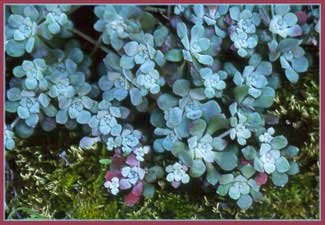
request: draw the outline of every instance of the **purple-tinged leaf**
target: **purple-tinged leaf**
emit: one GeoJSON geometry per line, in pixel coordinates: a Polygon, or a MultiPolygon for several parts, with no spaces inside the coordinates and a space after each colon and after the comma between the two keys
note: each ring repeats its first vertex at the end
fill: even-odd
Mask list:
{"type": "Polygon", "coordinates": [[[298,24],[305,24],[307,20],[307,14],[303,11],[299,11],[295,12],[295,16],[296,15],[298,19],[298,24]]]}
{"type": "Polygon", "coordinates": [[[129,194],[124,197],[124,202],[129,206],[133,206],[140,200],[140,196],[137,196],[133,194],[132,193],[131,191],[129,194]]]}
{"type": "Polygon", "coordinates": [[[268,175],[265,173],[259,173],[255,179],[256,183],[259,185],[263,185],[267,182],[268,178],[268,175]]]}
{"type": "Polygon", "coordinates": [[[130,182],[126,179],[121,179],[119,183],[119,188],[122,190],[126,190],[130,188],[131,188],[131,186],[130,182]]]}
{"type": "Polygon", "coordinates": [[[111,168],[114,169],[119,169],[124,163],[124,159],[125,161],[124,157],[123,157],[120,155],[113,154],[115,155],[112,158],[111,168]]]}
{"type": "Polygon", "coordinates": [[[171,184],[173,188],[174,187],[176,189],[180,186],[181,182],[177,181],[173,181],[171,184]]]}
{"type": "Polygon", "coordinates": [[[107,171],[105,176],[105,180],[108,181],[112,181],[110,180],[114,177],[121,177],[121,172],[118,170],[110,170],[112,171],[107,171]]]}
{"type": "Polygon", "coordinates": [[[137,196],[141,196],[141,195],[143,191],[143,183],[141,182],[139,182],[135,185],[137,186],[134,186],[131,192],[133,195],[137,196]]]}
{"type": "Polygon", "coordinates": [[[80,141],[79,146],[83,149],[87,149],[89,148],[101,140],[100,139],[99,137],[83,137],[80,141]]]}
{"type": "Polygon", "coordinates": [[[296,26],[293,26],[287,29],[287,32],[289,36],[294,37],[301,36],[303,32],[300,26],[298,25],[294,25],[296,26]]]}
{"type": "Polygon", "coordinates": [[[126,161],[126,165],[127,164],[130,166],[137,166],[139,163],[139,161],[137,160],[135,155],[134,154],[130,154],[126,159],[125,163],[126,161]]]}

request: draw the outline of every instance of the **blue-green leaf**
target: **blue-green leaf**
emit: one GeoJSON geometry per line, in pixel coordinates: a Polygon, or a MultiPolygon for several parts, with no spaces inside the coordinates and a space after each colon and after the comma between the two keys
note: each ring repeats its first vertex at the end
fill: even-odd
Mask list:
{"type": "Polygon", "coordinates": [[[288,175],[284,173],[280,173],[276,171],[273,173],[272,174],[272,181],[274,185],[282,187],[286,185],[288,181],[288,175]]]}
{"type": "Polygon", "coordinates": [[[193,160],[189,152],[190,151],[182,150],[184,151],[180,151],[178,154],[178,157],[182,163],[188,166],[192,166],[193,162],[193,160]]]}
{"type": "Polygon", "coordinates": [[[286,158],[282,157],[280,157],[280,158],[276,160],[276,169],[279,173],[283,173],[287,172],[290,168],[289,162],[288,162],[286,158]]]}
{"type": "Polygon", "coordinates": [[[174,62],[181,62],[183,59],[183,54],[181,49],[172,49],[167,52],[166,51],[165,57],[167,61],[174,62]]]}
{"type": "Polygon", "coordinates": [[[248,209],[251,206],[253,201],[252,198],[248,195],[243,195],[238,199],[237,204],[240,208],[246,210],[244,209],[248,209]]]}
{"type": "Polygon", "coordinates": [[[277,136],[272,139],[271,144],[274,149],[281,149],[287,146],[288,142],[286,138],[282,135],[278,136],[277,136]]]}
{"type": "Polygon", "coordinates": [[[168,109],[177,105],[178,103],[178,99],[175,97],[171,95],[167,94],[163,94],[158,98],[157,103],[160,109],[164,110],[168,110],[168,109]]]}
{"type": "Polygon", "coordinates": [[[202,176],[205,172],[206,171],[206,167],[203,161],[199,159],[193,160],[193,164],[192,162],[190,173],[192,177],[198,177],[202,176]]]}
{"type": "Polygon", "coordinates": [[[130,91],[130,95],[131,103],[136,106],[140,105],[143,101],[141,93],[139,89],[137,88],[131,88],[130,91]]]}
{"type": "Polygon", "coordinates": [[[198,120],[191,121],[189,124],[189,133],[193,136],[199,137],[203,136],[204,133],[207,126],[206,122],[202,119],[198,119],[198,120]]]}
{"type": "Polygon", "coordinates": [[[218,183],[220,176],[220,175],[215,168],[211,163],[206,163],[207,170],[207,174],[206,178],[208,182],[212,185],[216,185],[218,183]]]}
{"type": "Polygon", "coordinates": [[[190,88],[190,82],[188,80],[180,79],[176,81],[175,81],[172,88],[173,88],[173,92],[177,95],[181,96],[182,97],[186,97],[184,96],[188,95],[190,88]]]}
{"type": "Polygon", "coordinates": [[[237,167],[238,166],[238,162],[237,151],[238,151],[237,146],[233,145],[229,145],[223,152],[215,152],[215,159],[217,163],[222,169],[226,171],[230,171],[237,167]]]}

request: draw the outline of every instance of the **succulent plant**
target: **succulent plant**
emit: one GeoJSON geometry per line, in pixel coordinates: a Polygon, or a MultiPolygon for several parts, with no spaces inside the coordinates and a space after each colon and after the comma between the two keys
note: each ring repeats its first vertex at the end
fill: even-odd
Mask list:
{"type": "Polygon", "coordinates": [[[217,97],[221,97],[222,95],[222,90],[226,88],[226,84],[224,81],[227,77],[227,73],[224,71],[218,71],[217,73],[213,73],[211,69],[209,68],[204,68],[200,69],[200,74],[203,80],[204,80],[204,84],[205,88],[204,92],[206,96],[206,97],[210,98],[217,97]]]}
{"type": "Polygon", "coordinates": [[[133,152],[135,155],[137,160],[141,162],[145,160],[144,159],[145,155],[149,153],[150,149],[150,147],[148,146],[141,146],[139,147],[134,149],[133,152]]]}
{"type": "Polygon", "coordinates": [[[244,32],[248,34],[252,34],[256,33],[256,27],[260,25],[261,21],[260,17],[259,17],[258,13],[254,12],[252,12],[252,9],[245,9],[241,11],[239,6],[234,6],[230,8],[229,9],[230,17],[233,21],[234,24],[244,32]]]}
{"type": "Polygon", "coordinates": [[[278,42],[274,40],[269,43],[270,55],[270,61],[274,61],[278,58],[280,58],[281,67],[284,69],[286,78],[292,83],[296,83],[299,79],[299,73],[306,72],[309,66],[309,61],[305,56],[305,52],[302,47],[298,46],[302,43],[297,39],[286,38],[288,39],[281,40],[278,44],[278,42]]]}
{"type": "Polygon", "coordinates": [[[182,44],[185,47],[182,51],[184,60],[191,62],[192,62],[194,57],[199,63],[200,63],[204,65],[212,65],[213,61],[213,58],[209,55],[205,55],[204,52],[209,49],[210,45],[210,40],[204,37],[204,28],[202,25],[198,24],[193,26],[191,30],[191,35],[189,39],[188,35],[188,31],[186,26],[185,23],[178,23],[177,26],[177,34],[180,39],[182,44]]]}
{"type": "Polygon", "coordinates": [[[126,153],[130,153],[134,147],[135,147],[139,144],[139,140],[141,137],[141,132],[134,130],[126,129],[122,131],[121,136],[121,141],[122,151],[126,153]]]}
{"type": "Polygon", "coordinates": [[[241,175],[234,177],[233,176],[228,174],[229,175],[222,175],[225,176],[221,180],[217,190],[217,193],[221,195],[227,195],[227,193],[231,199],[237,200],[237,205],[242,209],[246,209],[250,207],[253,202],[253,200],[250,194],[252,191],[255,192],[259,192],[259,187],[256,183],[255,180],[251,179],[247,180],[246,178],[241,175]]]}
{"type": "MultiPolygon", "coordinates": [[[[146,185],[144,188],[144,182],[149,182],[147,180],[145,181],[146,171],[140,166],[141,162],[137,160],[134,154],[129,154],[126,158],[122,156],[119,149],[115,149],[114,154],[112,158],[110,170],[106,173],[104,186],[108,189],[108,191],[115,195],[126,190],[132,189],[124,198],[125,203],[130,206],[136,204],[140,199],[140,197],[146,189],[146,185]]],[[[152,171],[160,171],[154,168],[149,169],[149,174],[150,172],[152,177],[155,177],[157,175],[152,171]]]]}
{"type": "Polygon", "coordinates": [[[276,136],[268,143],[262,143],[260,149],[259,154],[260,158],[255,158],[254,162],[254,166],[256,170],[260,172],[264,172],[264,171],[268,174],[270,174],[276,171],[276,170],[281,173],[287,172],[290,168],[289,162],[288,162],[286,158],[282,157],[281,154],[280,150],[286,147],[288,142],[287,143],[287,139],[283,136],[276,136]]]}
{"type": "Polygon", "coordinates": [[[262,143],[270,143],[272,141],[274,133],[275,133],[275,131],[273,127],[271,127],[267,129],[267,131],[259,136],[259,141],[262,143]]]}
{"type": "Polygon", "coordinates": [[[263,88],[265,88],[268,84],[267,76],[271,75],[272,71],[272,64],[269,62],[264,61],[257,64],[259,65],[256,67],[252,65],[245,66],[242,76],[239,72],[234,74],[233,81],[239,86],[243,85],[247,85],[249,89],[248,90],[248,94],[254,98],[258,98],[262,93],[263,88]]]}
{"type": "Polygon", "coordinates": [[[107,72],[107,75],[103,75],[100,79],[98,83],[100,88],[103,92],[103,97],[104,99],[109,101],[115,99],[119,101],[121,101],[125,99],[129,94],[129,87],[131,86],[128,80],[123,76],[121,72],[115,72],[111,71],[113,72],[107,72]]]}
{"type": "MultiPolygon", "coordinates": [[[[223,17],[227,14],[229,7],[229,5],[176,5],[174,8],[174,14],[177,15],[184,15],[185,18],[195,24],[201,24],[206,23],[206,25],[210,26],[214,25],[216,30],[216,34],[222,34],[217,32],[217,29],[221,31],[218,25],[218,23],[222,22],[223,17]]],[[[224,33],[223,35],[220,36],[224,36],[224,33]]]]}
{"type": "Polygon", "coordinates": [[[106,146],[107,150],[111,151],[119,147],[120,147],[120,146],[117,141],[116,138],[110,137],[108,137],[106,141],[106,146]]]}
{"type": "Polygon", "coordinates": [[[159,72],[155,69],[152,67],[155,65],[150,66],[150,68],[145,68],[145,69],[140,67],[136,75],[136,84],[140,87],[140,91],[143,96],[147,95],[149,91],[152,94],[158,94],[160,91],[160,87],[164,85],[165,83],[165,81],[163,77],[160,77],[160,76],[159,72]]]}
{"type": "Polygon", "coordinates": [[[209,5],[204,7],[207,8],[207,12],[204,16],[203,19],[207,25],[217,24],[219,22],[220,18],[223,19],[224,19],[223,17],[227,14],[229,9],[229,5],[225,5],[227,4],[223,5],[209,5]]]}
{"type": "Polygon", "coordinates": [[[32,21],[37,21],[41,17],[40,13],[41,14],[39,10],[41,8],[37,5],[33,5],[29,4],[28,5],[22,4],[16,4],[14,5],[8,5],[8,8],[6,8],[6,12],[8,16],[11,14],[20,15],[31,18],[32,21]]]}
{"type": "Polygon", "coordinates": [[[233,141],[236,137],[238,144],[242,145],[246,145],[247,139],[251,137],[251,131],[248,129],[247,128],[245,122],[246,124],[247,119],[245,116],[240,113],[237,113],[237,117],[233,117],[230,119],[230,123],[233,128],[231,130],[230,137],[233,141]]]}
{"type": "Polygon", "coordinates": [[[48,78],[56,87],[54,91],[53,96],[58,97],[54,95],[61,94],[62,94],[62,90],[64,86],[69,88],[69,96],[72,91],[73,93],[71,86],[73,86],[76,95],[83,96],[88,94],[91,90],[91,86],[86,81],[86,74],[78,69],[77,66],[78,66],[73,60],[68,58],[69,59],[66,59],[64,63],[55,63],[49,66],[49,72],[50,76],[48,76],[48,78]],[[55,92],[58,91],[58,93],[55,92]]]}
{"type": "Polygon", "coordinates": [[[145,174],[145,172],[142,168],[138,167],[124,167],[121,169],[121,173],[124,178],[122,179],[121,180],[121,184],[123,181],[123,184],[127,187],[125,188],[130,187],[136,184],[138,181],[143,179],[145,174]]]}
{"type": "Polygon", "coordinates": [[[38,88],[44,91],[48,89],[48,82],[45,78],[45,73],[47,69],[47,66],[44,59],[37,58],[32,61],[28,61],[28,60],[23,61],[22,65],[14,68],[13,71],[14,76],[20,78],[27,77],[25,78],[24,83],[25,87],[29,90],[33,90],[38,88]]]}
{"type": "Polygon", "coordinates": [[[40,32],[43,37],[49,40],[53,38],[53,36],[62,33],[63,37],[67,37],[72,36],[70,31],[68,31],[69,28],[70,30],[73,26],[72,22],[68,19],[67,13],[71,10],[71,6],[67,5],[48,5],[43,8],[43,9],[46,13],[45,21],[39,26],[40,32]]]}
{"type": "Polygon", "coordinates": [[[4,137],[5,149],[8,150],[13,150],[15,148],[14,133],[14,132],[7,128],[7,125],[5,128],[4,137]]]}
{"type": "Polygon", "coordinates": [[[137,130],[132,130],[131,126],[130,128],[127,127],[122,130],[120,134],[113,138],[114,137],[108,137],[106,141],[107,148],[108,150],[112,150],[120,147],[124,155],[128,155],[139,146],[140,142],[139,140],[142,136],[141,132],[137,130]]]}
{"type": "Polygon", "coordinates": [[[99,19],[94,25],[94,29],[98,31],[103,33],[102,40],[105,44],[111,44],[114,49],[119,50],[123,47],[124,43],[124,39],[128,38],[130,34],[139,32],[141,27],[138,21],[131,19],[132,16],[139,13],[139,10],[134,6],[125,6],[123,7],[119,6],[104,5],[100,6],[96,6],[94,11],[96,15],[99,19]]]}
{"type": "MultiPolygon", "coordinates": [[[[33,128],[38,124],[39,120],[39,116],[41,112],[41,106],[39,99],[34,92],[23,90],[22,91],[16,88],[11,88],[13,89],[8,90],[7,95],[9,101],[14,102],[14,106],[13,109],[9,108],[9,110],[13,110],[10,112],[16,112],[19,118],[25,121],[28,126],[33,128]],[[15,92],[15,94],[12,93],[15,92]]],[[[46,108],[49,102],[47,101],[46,101],[42,103],[48,103],[43,106],[46,108]]]]}
{"type": "Polygon", "coordinates": [[[257,162],[261,162],[263,165],[263,171],[260,172],[264,172],[264,171],[269,174],[270,174],[275,171],[276,168],[275,163],[280,157],[280,151],[275,149],[272,149],[271,145],[267,144],[263,144],[261,145],[260,154],[260,161],[255,160],[256,164],[257,162]]]}
{"type": "Polygon", "coordinates": [[[48,93],[49,96],[53,98],[58,98],[59,102],[68,99],[72,98],[76,93],[75,89],[70,82],[68,78],[59,77],[55,77],[55,74],[48,79],[54,84],[52,84],[48,93]]]}
{"type": "Polygon", "coordinates": [[[137,63],[137,65],[141,65],[144,70],[147,66],[151,68],[153,63],[154,62],[160,66],[162,66],[165,62],[164,56],[162,52],[160,50],[156,50],[155,48],[153,35],[146,33],[140,35],[139,41],[131,41],[125,44],[123,48],[126,55],[121,56],[120,66],[125,69],[132,69],[137,63]]]}
{"type": "Polygon", "coordinates": [[[103,91],[103,98],[108,101],[110,101],[114,99],[118,101],[122,101],[123,100],[129,95],[129,90],[131,86],[132,88],[132,83],[127,75],[118,65],[119,65],[120,57],[116,54],[112,52],[109,52],[103,61],[106,69],[106,74],[102,75],[99,80],[98,83],[99,88],[103,91]]]}
{"type": "Polygon", "coordinates": [[[229,29],[230,37],[234,44],[234,46],[237,50],[238,55],[242,57],[246,57],[250,55],[254,52],[254,48],[257,46],[258,42],[258,36],[254,34],[250,35],[246,33],[243,29],[235,27],[230,27],[229,29]]]}
{"type": "Polygon", "coordinates": [[[188,174],[186,173],[188,169],[186,166],[180,164],[180,163],[177,162],[172,165],[168,165],[166,168],[166,172],[168,173],[166,177],[166,180],[171,183],[174,188],[175,188],[179,187],[181,183],[185,184],[189,182],[190,178],[188,174]]]}
{"type": "Polygon", "coordinates": [[[67,104],[61,107],[61,109],[58,113],[56,117],[57,122],[62,124],[66,123],[68,119],[74,119],[80,124],[88,124],[91,118],[91,111],[97,111],[96,106],[97,106],[96,102],[88,97],[84,96],[80,97],[76,97],[73,99],[67,102],[67,104]]]}
{"type": "Polygon", "coordinates": [[[105,135],[112,134],[110,135],[116,136],[120,135],[120,134],[122,130],[122,126],[118,123],[117,118],[125,117],[129,114],[128,113],[127,111],[127,115],[122,115],[121,109],[117,107],[111,105],[111,103],[104,100],[103,101],[99,103],[98,108],[97,115],[92,116],[90,120],[89,119],[88,124],[92,129],[92,134],[94,135],[98,134],[105,135]]]}
{"type": "Polygon", "coordinates": [[[119,192],[119,179],[118,177],[114,177],[110,180],[107,180],[104,184],[105,188],[107,188],[113,195],[117,195],[119,192]]]}
{"type": "Polygon", "coordinates": [[[155,135],[160,136],[165,136],[162,138],[155,139],[153,147],[156,152],[162,152],[166,150],[168,150],[170,151],[177,140],[180,139],[176,133],[173,129],[166,129],[156,128],[154,132],[155,135]]]}
{"type": "Polygon", "coordinates": [[[182,5],[184,4],[180,5],[175,5],[174,9],[174,13],[175,15],[179,15],[183,13],[189,6],[187,5],[182,5]]]}
{"type": "Polygon", "coordinates": [[[290,12],[290,6],[288,5],[275,5],[274,8],[274,14],[270,22],[269,29],[272,33],[276,34],[283,38],[290,37],[296,37],[302,35],[302,31],[301,27],[297,24],[298,20],[297,16],[293,13],[290,12]]]}
{"type": "Polygon", "coordinates": [[[207,162],[214,162],[215,158],[215,153],[214,153],[212,144],[213,140],[212,136],[208,134],[207,134],[200,138],[199,138],[196,136],[189,138],[188,141],[189,148],[191,152],[194,156],[193,158],[198,159],[203,159],[207,162]]]}
{"type": "Polygon", "coordinates": [[[35,38],[37,34],[37,23],[29,17],[25,17],[21,15],[12,14],[8,17],[5,31],[5,35],[6,39],[5,44],[6,53],[13,57],[18,57],[23,56],[25,52],[30,53],[33,51],[35,43],[35,38]]]}
{"type": "Polygon", "coordinates": [[[239,56],[244,57],[250,56],[254,51],[254,49],[258,43],[258,37],[256,34],[256,27],[262,22],[258,14],[254,12],[250,9],[245,9],[241,11],[240,7],[236,6],[229,7],[229,12],[231,20],[231,25],[228,29],[229,35],[230,33],[230,38],[233,42],[239,56]]]}

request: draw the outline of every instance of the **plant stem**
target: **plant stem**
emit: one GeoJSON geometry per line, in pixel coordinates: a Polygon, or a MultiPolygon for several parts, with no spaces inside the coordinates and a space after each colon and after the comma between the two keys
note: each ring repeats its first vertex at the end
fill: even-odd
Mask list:
{"type": "MultiPolygon", "coordinates": [[[[68,29],[75,34],[76,34],[86,40],[92,44],[96,46],[97,42],[97,41],[93,39],[89,36],[78,30],[74,28],[70,28],[72,29],[68,29]]],[[[109,51],[109,49],[101,45],[98,47],[103,50],[106,53],[110,52],[109,51]]]]}
{"type": "Polygon", "coordinates": [[[156,8],[149,6],[148,6],[143,9],[146,11],[158,13],[162,13],[161,14],[167,13],[167,10],[162,8],[156,8]]]}
{"type": "Polygon", "coordinates": [[[55,46],[50,42],[46,39],[41,36],[36,37],[39,38],[40,41],[44,43],[43,44],[47,46],[49,48],[55,49],[55,46]]]}
{"type": "Polygon", "coordinates": [[[97,50],[100,46],[102,37],[102,34],[98,39],[94,48],[90,54],[90,56],[93,56],[97,50]]]}
{"type": "MultiPolygon", "coordinates": [[[[272,19],[274,18],[275,14],[274,9],[274,5],[271,5],[271,9],[272,19]]],[[[273,41],[274,40],[276,40],[276,36],[275,33],[272,32],[273,41]]]]}
{"type": "Polygon", "coordinates": [[[18,116],[10,125],[10,129],[12,130],[19,121],[20,119],[18,116]]]}
{"type": "Polygon", "coordinates": [[[167,17],[170,18],[171,14],[171,10],[172,10],[170,5],[169,4],[167,11],[167,17]]]}
{"type": "Polygon", "coordinates": [[[272,3],[271,8],[272,19],[275,15],[274,10],[274,5],[272,3]]]}
{"type": "Polygon", "coordinates": [[[220,138],[221,139],[229,135],[232,129],[230,129],[228,130],[216,137],[216,138],[220,138]]]}

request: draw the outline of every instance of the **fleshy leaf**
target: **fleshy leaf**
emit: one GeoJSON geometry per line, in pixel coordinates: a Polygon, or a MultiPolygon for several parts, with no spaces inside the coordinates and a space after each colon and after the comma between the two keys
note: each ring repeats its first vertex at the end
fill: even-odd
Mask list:
{"type": "Polygon", "coordinates": [[[167,52],[166,51],[165,57],[167,61],[172,62],[181,62],[183,59],[183,54],[181,49],[172,49],[167,52]]]}
{"type": "Polygon", "coordinates": [[[272,139],[271,144],[273,148],[277,149],[281,149],[287,146],[288,142],[286,138],[282,135],[278,136],[277,136],[272,139]]]}
{"type": "Polygon", "coordinates": [[[177,95],[182,96],[180,97],[184,97],[189,94],[188,93],[190,89],[190,82],[187,80],[182,79],[175,81],[173,85],[173,92],[177,95]]]}
{"type": "Polygon", "coordinates": [[[100,141],[100,138],[96,137],[83,137],[80,141],[79,146],[84,149],[87,149],[91,147],[95,144],[100,141]]]}
{"type": "Polygon", "coordinates": [[[282,157],[281,156],[278,160],[277,158],[276,164],[276,168],[279,173],[283,173],[287,172],[290,168],[290,167],[289,163],[286,158],[282,157]]]}
{"type": "Polygon", "coordinates": [[[255,173],[256,172],[254,168],[249,164],[248,164],[244,166],[240,169],[243,175],[247,178],[248,178],[252,177],[255,173]]]}
{"type": "Polygon", "coordinates": [[[145,180],[150,183],[152,183],[156,181],[164,176],[164,172],[162,168],[159,166],[154,166],[150,168],[149,167],[148,174],[145,176],[145,180]]]}
{"type": "Polygon", "coordinates": [[[251,206],[253,201],[251,197],[248,195],[243,195],[238,199],[237,204],[241,209],[247,209],[251,206]]]}
{"type": "Polygon", "coordinates": [[[207,176],[206,178],[208,182],[212,185],[216,185],[218,182],[220,178],[220,175],[215,168],[211,163],[206,163],[207,171],[207,176]]]}
{"type": "Polygon", "coordinates": [[[203,161],[198,159],[197,160],[193,160],[193,161],[190,172],[192,177],[198,177],[202,176],[205,172],[206,171],[206,167],[203,161]]]}
{"type": "Polygon", "coordinates": [[[234,169],[234,168],[238,166],[238,159],[235,151],[233,151],[237,148],[233,145],[229,147],[222,152],[216,152],[215,155],[215,159],[217,163],[222,169],[226,171],[230,171],[234,169]]]}
{"type": "Polygon", "coordinates": [[[140,89],[135,88],[131,88],[130,93],[130,97],[132,104],[136,106],[140,105],[143,101],[142,96],[139,90],[140,89]]]}
{"type": "Polygon", "coordinates": [[[157,103],[160,109],[165,110],[166,110],[177,105],[178,103],[178,99],[171,95],[167,94],[163,94],[158,98],[157,103]]]}
{"type": "Polygon", "coordinates": [[[124,197],[124,202],[129,206],[133,206],[140,200],[140,196],[138,196],[134,195],[131,191],[129,194],[124,197]]]}
{"type": "Polygon", "coordinates": [[[143,191],[143,184],[142,182],[138,182],[133,188],[131,192],[133,195],[137,196],[141,196],[141,195],[143,191]]]}
{"type": "Polygon", "coordinates": [[[150,184],[146,184],[148,183],[144,184],[143,192],[143,196],[146,198],[151,198],[153,197],[155,192],[155,188],[154,185],[150,184]]]}
{"type": "Polygon", "coordinates": [[[284,173],[279,173],[275,171],[276,172],[272,173],[272,181],[274,185],[282,187],[286,185],[288,181],[288,175],[284,173]]]}
{"type": "Polygon", "coordinates": [[[196,120],[195,120],[191,122],[190,121],[189,127],[189,131],[192,136],[196,136],[199,137],[203,136],[205,130],[207,126],[206,122],[204,120],[200,119],[196,120]]]}
{"type": "Polygon", "coordinates": [[[267,182],[268,176],[266,173],[260,173],[256,176],[255,180],[258,185],[263,185],[267,182]]]}
{"type": "Polygon", "coordinates": [[[182,151],[180,151],[178,155],[178,157],[182,163],[183,161],[183,163],[188,166],[192,166],[193,162],[193,160],[189,152],[184,150],[182,151]]]}
{"type": "Polygon", "coordinates": [[[138,166],[139,162],[136,158],[137,157],[133,154],[130,154],[126,159],[125,163],[129,165],[130,166],[138,166]]]}

